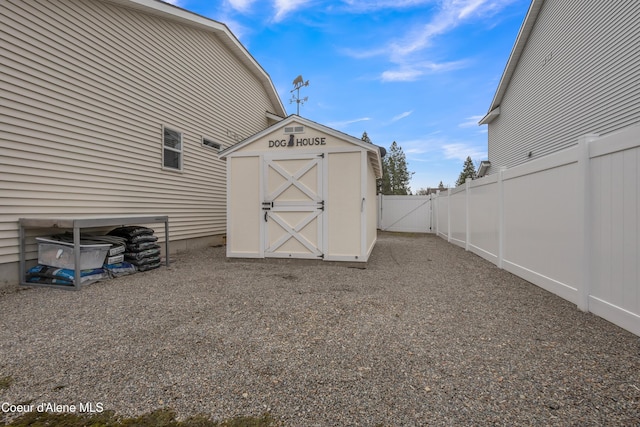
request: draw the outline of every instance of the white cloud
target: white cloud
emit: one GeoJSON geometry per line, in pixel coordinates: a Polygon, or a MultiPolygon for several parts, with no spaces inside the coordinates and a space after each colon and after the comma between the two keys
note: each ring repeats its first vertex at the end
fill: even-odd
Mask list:
{"type": "Polygon", "coordinates": [[[420,70],[416,69],[412,69],[406,68],[407,69],[391,70],[385,71],[381,74],[380,79],[384,82],[407,81],[415,81],[425,73],[420,70]]]}
{"type": "Polygon", "coordinates": [[[421,161],[432,160],[430,159],[425,159],[423,155],[427,154],[431,155],[439,151],[439,147],[443,141],[437,138],[423,138],[421,139],[416,139],[397,141],[402,148],[405,154],[415,160],[421,161]]]}
{"type": "Polygon", "coordinates": [[[364,13],[383,9],[394,8],[392,9],[408,8],[425,5],[426,4],[434,3],[434,0],[344,0],[344,2],[348,7],[350,11],[355,12],[364,13]]]}
{"type": "Polygon", "coordinates": [[[395,70],[388,70],[383,72],[380,76],[380,80],[384,82],[399,81],[414,81],[425,75],[434,73],[451,71],[457,69],[463,68],[467,64],[466,61],[455,61],[439,63],[425,61],[417,63],[404,65],[395,70]]]}
{"type": "Polygon", "coordinates": [[[161,0],[164,2],[178,7],[182,7],[182,0],[161,0]]]}
{"type": "MultiPolygon", "coordinates": [[[[306,5],[311,0],[272,0],[272,4],[274,11],[273,21],[276,22],[282,21],[289,13],[306,5]]],[[[225,0],[226,4],[236,11],[242,13],[249,13],[256,2],[256,0],[225,0]]],[[[180,0],[172,0],[175,1],[182,1],[180,0]]]]}
{"type": "Polygon", "coordinates": [[[394,122],[402,119],[407,117],[413,113],[413,110],[405,112],[395,116],[391,119],[391,122],[394,122]]]}
{"type": "Polygon", "coordinates": [[[478,122],[482,119],[483,115],[475,115],[469,117],[465,119],[466,121],[462,123],[459,124],[458,127],[463,128],[469,128],[478,126],[478,122]]]}
{"type": "Polygon", "coordinates": [[[484,4],[488,2],[485,0],[470,0],[472,1],[463,2],[467,4],[462,4],[460,9],[458,9],[458,13],[457,15],[458,19],[463,19],[472,14],[484,4]]]}
{"type": "Polygon", "coordinates": [[[408,55],[416,51],[421,50],[431,45],[432,39],[436,36],[443,34],[457,27],[463,20],[467,18],[487,0],[447,0],[442,3],[440,11],[427,23],[421,27],[411,32],[405,39],[393,44],[394,51],[397,55],[404,56],[408,55]]]}
{"type": "MultiPolygon", "coordinates": [[[[446,33],[456,28],[464,22],[473,18],[491,16],[498,12],[515,0],[443,0],[440,4],[440,8],[427,23],[411,30],[403,38],[390,43],[388,49],[373,51],[372,53],[390,52],[396,62],[403,58],[429,47],[435,37],[446,33]]],[[[415,5],[424,4],[428,2],[415,0],[415,2],[399,2],[415,5]]]]}
{"type": "Polygon", "coordinates": [[[361,118],[360,118],[349,120],[334,122],[329,123],[326,125],[330,127],[337,128],[344,127],[352,124],[355,123],[372,120],[368,117],[363,117],[361,118]]]}
{"type": "Polygon", "coordinates": [[[450,143],[442,145],[443,156],[447,159],[456,159],[464,162],[468,156],[472,158],[472,160],[477,161],[481,160],[486,158],[486,150],[480,149],[471,145],[463,143],[450,143]]]}
{"type": "Polygon", "coordinates": [[[275,0],[274,5],[276,12],[274,17],[274,21],[277,22],[281,21],[287,14],[305,5],[309,0],[275,0]]]}
{"type": "Polygon", "coordinates": [[[227,0],[227,2],[231,7],[237,11],[244,12],[248,11],[251,6],[254,2],[256,0],[227,0]]]}

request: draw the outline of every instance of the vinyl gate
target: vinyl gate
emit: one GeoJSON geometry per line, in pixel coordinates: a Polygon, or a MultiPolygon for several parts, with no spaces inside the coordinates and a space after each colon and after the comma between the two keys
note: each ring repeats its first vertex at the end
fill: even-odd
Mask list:
{"type": "Polygon", "coordinates": [[[433,231],[432,207],[433,199],[432,195],[426,196],[382,195],[378,195],[378,228],[384,231],[411,232],[429,233],[433,231]]]}

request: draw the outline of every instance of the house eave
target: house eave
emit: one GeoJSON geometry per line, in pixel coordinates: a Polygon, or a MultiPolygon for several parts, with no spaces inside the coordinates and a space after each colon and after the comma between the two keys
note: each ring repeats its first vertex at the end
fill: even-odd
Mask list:
{"type": "Polygon", "coordinates": [[[491,162],[487,160],[482,160],[476,174],[476,178],[480,178],[486,175],[487,172],[491,165],[491,162]]]}
{"type": "Polygon", "coordinates": [[[500,107],[497,107],[492,110],[486,115],[478,122],[478,125],[483,125],[488,124],[491,122],[500,115],[500,107]]]}

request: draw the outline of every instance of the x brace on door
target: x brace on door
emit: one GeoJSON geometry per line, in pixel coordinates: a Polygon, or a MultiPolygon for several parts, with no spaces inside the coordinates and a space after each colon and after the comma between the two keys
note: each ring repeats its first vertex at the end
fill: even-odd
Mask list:
{"type": "Polygon", "coordinates": [[[310,162],[300,169],[292,176],[275,162],[271,160],[267,160],[267,167],[272,169],[282,176],[286,181],[270,194],[267,196],[267,200],[274,200],[292,185],[297,188],[314,201],[319,201],[321,196],[310,190],[300,182],[298,180],[314,167],[318,165],[318,159],[312,159],[310,162]]]}
{"type": "Polygon", "coordinates": [[[292,228],[276,215],[270,217],[281,227],[288,232],[272,244],[269,249],[270,252],[274,252],[291,238],[294,238],[308,249],[309,252],[317,256],[322,256],[321,251],[303,236],[298,233],[302,230],[311,222],[321,214],[322,210],[318,209],[316,212],[312,212],[308,215],[293,228],[292,228]]]}
{"type": "Polygon", "coordinates": [[[264,159],[265,201],[261,204],[264,212],[265,256],[274,257],[290,257],[309,258],[322,257],[322,228],[324,205],[322,187],[322,156],[294,156],[290,157],[264,159]]]}

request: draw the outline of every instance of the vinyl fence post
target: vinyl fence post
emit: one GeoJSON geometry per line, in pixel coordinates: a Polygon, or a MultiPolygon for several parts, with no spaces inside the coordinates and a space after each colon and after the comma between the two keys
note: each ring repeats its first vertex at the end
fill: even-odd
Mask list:
{"type": "Polygon", "coordinates": [[[448,200],[447,207],[448,222],[447,225],[447,240],[450,244],[451,240],[451,189],[450,187],[447,191],[447,202],[448,200]]]}
{"type": "Polygon", "coordinates": [[[431,194],[428,195],[429,204],[429,208],[428,215],[429,215],[428,222],[428,232],[431,233],[433,232],[433,198],[431,194]]]}
{"type": "Polygon", "coordinates": [[[507,167],[501,167],[498,173],[498,255],[497,264],[498,268],[503,269],[504,248],[505,234],[504,213],[505,209],[504,202],[504,173],[507,167]]]}
{"type": "Polygon", "coordinates": [[[382,193],[378,193],[378,214],[377,227],[378,229],[382,229],[382,223],[383,217],[382,219],[383,211],[383,205],[382,207],[383,201],[383,197],[382,193]]]}
{"type": "Polygon", "coordinates": [[[577,305],[580,310],[587,312],[589,311],[589,297],[591,289],[590,277],[591,255],[591,245],[593,244],[591,202],[590,156],[590,143],[600,136],[596,134],[586,134],[578,139],[579,153],[578,161],[579,173],[578,201],[579,200],[578,212],[582,212],[577,219],[580,224],[577,246],[578,250],[579,269],[577,286],[578,290],[578,298],[577,305]]]}
{"type": "Polygon", "coordinates": [[[435,212],[436,210],[435,217],[435,224],[436,236],[440,237],[439,236],[439,208],[440,190],[436,190],[435,207],[435,212]]]}
{"type": "Polygon", "coordinates": [[[470,240],[470,194],[471,184],[472,178],[467,177],[465,181],[465,250],[469,252],[470,240]]]}

